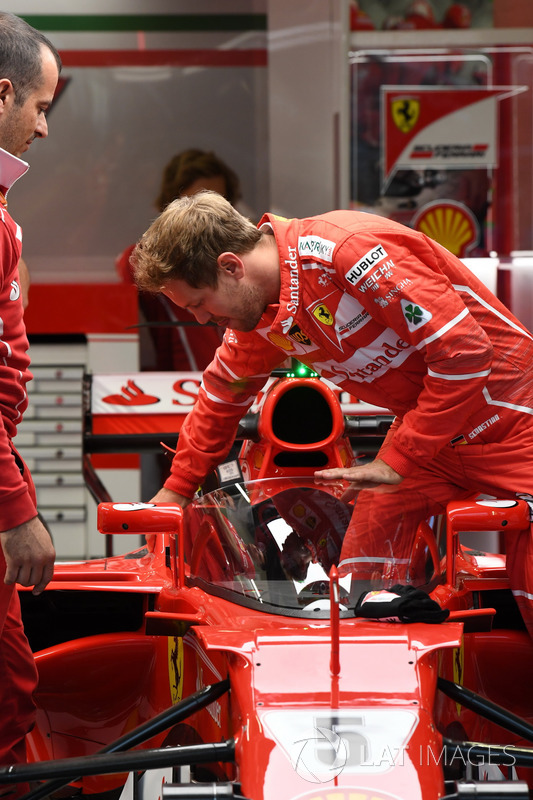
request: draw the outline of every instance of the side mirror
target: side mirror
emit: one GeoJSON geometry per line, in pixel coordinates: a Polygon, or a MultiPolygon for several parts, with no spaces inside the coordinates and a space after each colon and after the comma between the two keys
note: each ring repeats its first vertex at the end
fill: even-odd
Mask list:
{"type": "Polygon", "coordinates": [[[458,549],[459,533],[480,531],[517,532],[530,529],[530,510],[528,504],[523,500],[510,500],[479,500],[457,501],[450,502],[447,507],[447,553],[446,580],[448,584],[453,586],[455,582],[455,557],[458,549]]]}
{"type": "Polygon", "coordinates": [[[183,511],[180,505],[175,503],[105,502],[98,505],[97,514],[97,529],[104,534],[142,534],[146,535],[165,534],[169,537],[171,571],[175,585],[179,588],[184,585],[183,511]]]}
{"type": "Polygon", "coordinates": [[[97,525],[99,532],[106,534],[135,534],[178,533],[181,529],[183,514],[182,507],[175,503],[106,502],[98,504],[97,517],[97,525]]]}

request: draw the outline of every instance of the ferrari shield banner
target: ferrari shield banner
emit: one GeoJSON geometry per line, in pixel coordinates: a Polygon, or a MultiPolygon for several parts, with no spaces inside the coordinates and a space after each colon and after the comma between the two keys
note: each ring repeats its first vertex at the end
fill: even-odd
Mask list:
{"type": "Polygon", "coordinates": [[[492,87],[381,86],[381,101],[383,148],[383,184],[387,184],[397,169],[485,169],[497,166],[498,162],[497,134],[498,130],[498,102],[515,94],[525,91],[526,87],[492,87]]]}

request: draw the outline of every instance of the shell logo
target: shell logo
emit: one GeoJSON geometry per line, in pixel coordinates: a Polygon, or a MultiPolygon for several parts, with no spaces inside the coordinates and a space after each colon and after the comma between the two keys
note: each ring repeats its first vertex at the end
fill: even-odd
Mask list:
{"type": "Polygon", "coordinates": [[[288,351],[291,351],[295,349],[293,343],[285,337],[280,334],[269,332],[267,335],[267,337],[273,344],[281,349],[288,351]]]}
{"type": "Polygon", "coordinates": [[[436,241],[458,257],[464,257],[479,241],[479,225],[473,213],[464,205],[458,202],[446,200],[447,201],[436,201],[425,206],[415,215],[411,223],[413,228],[425,234],[436,241]]]}

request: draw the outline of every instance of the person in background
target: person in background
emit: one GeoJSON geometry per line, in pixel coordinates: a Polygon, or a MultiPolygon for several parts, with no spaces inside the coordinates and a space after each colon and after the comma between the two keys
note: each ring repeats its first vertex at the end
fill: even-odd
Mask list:
{"type": "MultiPolygon", "coordinates": [[[[22,625],[19,600],[15,585],[32,586],[34,595],[41,593],[52,576],[55,552],[50,536],[37,513],[35,491],[30,473],[12,444],[28,402],[25,385],[30,378],[27,338],[23,320],[23,301],[18,267],[22,248],[22,231],[8,213],[6,196],[11,187],[29,168],[21,158],[34,140],[48,136],[46,115],[52,103],[61,67],[59,55],[48,39],[21,19],[9,13],[0,12],[0,315],[2,322],[0,373],[0,608],[0,765],[26,761],[25,736],[34,724],[35,708],[32,695],[38,681],[35,663],[22,625]]],[[[0,787],[0,796],[9,791],[10,799],[28,788],[20,784],[15,787],[0,787]]]]}
{"type": "Polygon", "coordinates": [[[169,203],[181,196],[190,196],[203,189],[215,191],[223,196],[234,206],[241,198],[240,182],[235,172],[230,168],[217,156],[212,152],[193,148],[181,152],[173,157],[166,166],[163,172],[160,190],[156,203],[159,211],[163,211],[169,203]]]}
{"type": "MultiPolygon", "coordinates": [[[[140,291],[139,296],[139,309],[145,322],[160,323],[184,322],[190,324],[181,326],[164,325],[142,328],[140,336],[141,344],[141,370],[164,371],[202,371],[211,361],[215,351],[221,342],[220,332],[214,327],[200,329],[194,326],[194,319],[189,312],[178,308],[166,297],[140,291]]],[[[183,151],[172,157],[164,169],[159,193],[155,204],[161,213],[171,201],[182,196],[190,196],[203,189],[215,191],[223,196],[234,206],[241,197],[240,183],[236,173],[211,151],[192,148],[183,151]]],[[[135,245],[130,245],[116,260],[117,272],[124,282],[132,284],[133,280],[130,258],[135,245]]]]}
{"type": "MultiPolygon", "coordinates": [[[[365,465],[316,471],[317,481],[348,480],[350,494],[358,499],[343,543],[339,571],[358,577],[371,559],[397,582],[406,581],[418,522],[444,511],[448,502],[487,494],[514,501],[520,496],[533,504],[533,336],[458,258],[424,234],[377,215],[355,211],[334,211],[306,219],[286,219],[266,213],[256,227],[216,193],[204,192],[172,202],[141,238],[134,255],[136,283],[140,289],[161,293],[192,312],[200,323],[214,322],[225,331],[224,340],[204,374],[197,400],[182,426],[170,475],[151,501],[188,504],[202,481],[229,453],[239,422],[275,368],[290,354],[352,395],[374,405],[390,408],[396,417],[376,458],[365,465]]],[[[533,537],[530,529],[505,538],[510,586],[530,633],[533,637],[533,537]]]]}

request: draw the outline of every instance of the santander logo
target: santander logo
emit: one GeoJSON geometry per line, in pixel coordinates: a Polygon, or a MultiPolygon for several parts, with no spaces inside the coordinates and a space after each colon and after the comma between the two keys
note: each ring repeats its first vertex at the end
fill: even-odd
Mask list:
{"type": "Polygon", "coordinates": [[[147,394],[132,380],[128,380],[126,385],[121,388],[121,394],[116,394],[108,395],[102,398],[102,402],[115,405],[120,405],[137,406],[154,404],[160,402],[160,398],[153,395],[147,394]]]}

